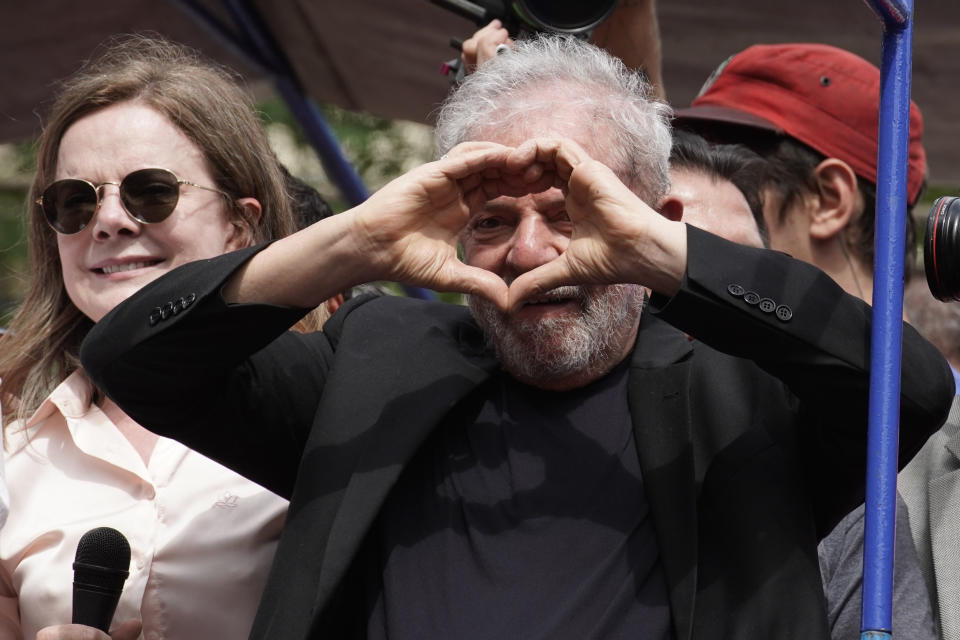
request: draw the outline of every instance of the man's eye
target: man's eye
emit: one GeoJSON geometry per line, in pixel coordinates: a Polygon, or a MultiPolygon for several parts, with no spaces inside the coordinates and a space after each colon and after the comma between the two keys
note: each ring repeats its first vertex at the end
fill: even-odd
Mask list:
{"type": "Polygon", "coordinates": [[[483,230],[487,230],[494,229],[502,225],[501,219],[494,217],[488,217],[477,220],[474,224],[475,229],[483,230]]]}

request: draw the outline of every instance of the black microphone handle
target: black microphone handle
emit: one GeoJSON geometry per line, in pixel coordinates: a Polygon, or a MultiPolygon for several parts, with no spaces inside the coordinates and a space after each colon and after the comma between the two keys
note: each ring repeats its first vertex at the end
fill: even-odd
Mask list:
{"type": "Polygon", "coordinates": [[[99,588],[95,585],[74,583],[73,594],[73,608],[72,623],[94,627],[108,633],[122,591],[99,588]]]}

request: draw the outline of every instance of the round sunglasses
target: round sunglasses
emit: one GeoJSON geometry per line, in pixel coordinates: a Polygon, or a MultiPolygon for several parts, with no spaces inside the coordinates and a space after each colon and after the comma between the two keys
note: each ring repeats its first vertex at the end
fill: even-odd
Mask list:
{"type": "Polygon", "coordinates": [[[129,173],[119,182],[104,182],[98,186],[81,179],[64,179],[56,181],[47,187],[35,202],[42,207],[47,221],[54,230],[65,235],[78,233],[90,223],[100,206],[100,193],[105,185],[118,185],[120,198],[126,213],[136,221],[149,224],[162,222],[171,214],[177,205],[180,193],[180,185],[188,185],[218,193],[230,198],[224,191],[180,179],[171,171],[158,168],[146,168],[129,173]]]}

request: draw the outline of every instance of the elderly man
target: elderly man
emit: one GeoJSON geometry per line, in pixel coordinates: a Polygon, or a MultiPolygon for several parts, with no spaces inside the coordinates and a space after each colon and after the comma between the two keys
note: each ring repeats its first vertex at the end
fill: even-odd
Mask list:
{"type": "MultiPolygon", "coordinates": [[[[84,364],[97,383],[141,424],[189,444],[291,499],[291,510],[252,636],[258,638],[705,638],[828,637],[816,552],[817,539],[861,499],[868,381],[869,310],[815,268],[777,253],[736,245],[681,223],[678,200],[667,198],[668,108],[650,98],[646,83],[599,49],[571,39],[540,39],[499,57],[466,80],[443,107],[437,131],[444,157],[395,180],[358,207],[268,246],[185,267],[148,287],[97,325],[83,348],[84,364]],[[305,310],[352,284],[380,278],[471,294],[470,308],[391,297],[350,300],[317,335],[284,332],[305,310]]],[[[902,459],[906,461],[945,417],[953,389],[949,370],[935,349],[905,326],[902,459]]]]}

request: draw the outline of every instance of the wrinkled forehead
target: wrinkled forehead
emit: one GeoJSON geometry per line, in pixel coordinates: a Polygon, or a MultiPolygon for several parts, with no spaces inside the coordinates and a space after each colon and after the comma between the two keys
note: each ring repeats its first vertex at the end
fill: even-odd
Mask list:
{"type": "MultiPolygon", "coordinates": [[[[499,196],[486,202],[479,211],[486,212],[518,213],[526,210],[535,211],[545,215],[549,215],[565,209],[565,197],[563,192],[555,186],[551,188],[521,196],[499,196]]],[[[471,214],[478,213],[472,210],[471,214]]]]}
{"type": "Polygon", "coordinates": [[[609,158],[604,149],[608,148],[609,128],[587,105],[569,104],[559,98],[552,98],[547,94],[526,98],[521,104],[511,105],[486,118],[486,122],[478,125],[470,136],[472,141],[488,141],[515,147],[532,138],[558,137],[571,139],[580,145],[594,159],[607,163],[609,158]]]}

